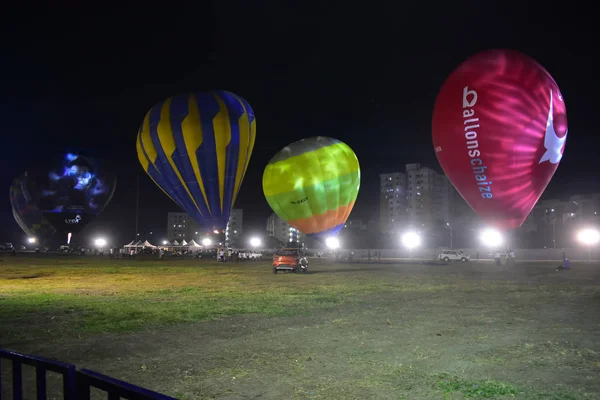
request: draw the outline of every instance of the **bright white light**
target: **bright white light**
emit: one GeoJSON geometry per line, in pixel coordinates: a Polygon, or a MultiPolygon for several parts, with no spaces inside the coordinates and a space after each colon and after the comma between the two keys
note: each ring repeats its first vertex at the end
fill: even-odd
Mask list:
{"type": "Polygon", "coordinates": [[[593,229],[584,229],[578,233],[577,239],[582,243],[588,246],[594,245],[600,242],[600,234],[597,230],[593,229]]]}
{"type": "Polygon", "coordinates": [[[202,240],[202,244],[205,246],[210,246],[212,244],[212,240],[209,238],[205,238],[202,240]]]}
{"type": "Polygon", "coordinates": [[[259,247],[261,245],[261,241],[260,238],[256,237],[252,237],[250,240],[250,245],[253,247],[259,247]]]}
{"type": "Polygon", "coordinates": [[[339,248],[340,244],[338,239],[334,237],[330,237],[326,239],[326,243],[327,247],[333,250],[339,248]]]}
{"type": "Polygon", "coordinates": [[[481,234],[480,238],[482,243],[486,246],[491,247],[497,247],[503,244],[503,240],[502,236],[500,232],[494,229],[485,229],[481,234]]]}
{"type": "Polygon", "coordinates": [[[164,245],[167,245],[168,243],[169,242],[165,240],[161,243],[164,245]]]}
{"type": "Polygon", "coordinates": [[[417,247],[421,244],[421,238],[417,233],[413,232],[408,232],[404,234],[403,234],[401,239],[403,244],[406,248],[411,249],[417,247]]]}
{"type": "Polygon", "coordinates": [[[218,230],[214,230],[213,232],[214,234],[218,234],[220,232],[218,230]]]}
{"type": "Polygon", "coordinates": [[[32,244],[35,243],[36,243],[36,238],[31,237],[29,238],[28,239],[28,243],[32,244]]]}
{"type": "Polygon", "coordinates": [[[99,238],[95,240],[95,245],[98,247],[104,247],[106,245],[107,241],[103,238],[99,238]]]}

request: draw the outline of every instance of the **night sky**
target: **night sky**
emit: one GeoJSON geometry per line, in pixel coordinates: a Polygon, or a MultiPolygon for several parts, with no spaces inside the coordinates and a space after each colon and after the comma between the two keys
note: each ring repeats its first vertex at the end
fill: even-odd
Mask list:
{"type": "Polygon", "coordinates": [[[600,85],[597,75],[598,28],[594,28],[595,10],[565,2],[553,9],[548,3],[479,1],[425,2],[370,1],[366,2],[226,0],[183,6],[176,2],[163,2],[152,10],[152,2],[105,10],[65,5],[46,9],[38,6],[3,10],[2,95],[2,134],[0,182],[7,196],[0,196],[1,240],[16,240],[23,235],[12,220],[8,191],[11,180],[44,154],[72,148],[110,161],[117,171],[119,181],[114,198],[101,217],[89,225],[83,235],[105,234],[121,244],[134,238],[136,173],[140,175],[140,233],[154,231],[156,239],[164,237],[167,211],[178,211],[178,207],[154,185],[138,163],[135,147],[136,132],[146,112],[157,102],[176,93],[222,89],[242,95],[253,107],[257,120],[257,143],[236,206],[245,210],[245,230],[263,231],[270,211],[261,190],[262,171],[270,158],[285,145],[305,137],[323,135],[342,139],[357,152],[363,174],[361,190],[352,218],[377,219],[379,173],[403,169],[405,163],[418,162],[440,170],[431,143],[431,114],[437,93],[448,74],[470,55],[485,49],[503,47],[519,50],[538,60],[557,80],[568,107],[569,135],[564,158],[546,194],[598,190],[596,176],[600,166],[596,121],[598,117],[600,85]]]}

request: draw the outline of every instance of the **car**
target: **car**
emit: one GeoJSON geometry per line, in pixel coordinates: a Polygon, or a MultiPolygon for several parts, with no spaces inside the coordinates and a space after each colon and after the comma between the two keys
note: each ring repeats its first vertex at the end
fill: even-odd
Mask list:
{"type": "Polygon", "coordinates": [[[443,261],[448,262],[452,260],[457,261],[466,262],[470,260],[470,255],[466,254],[460,250],[444,250],[438,255],[438,259],[443,261]]]}
{"type": "Polygon", "coordinates": [[[0,243],[0,250],[8,251],[12,251],[14,248],[12,243],[0,243]]]}
{"type": "Polygon", "coordinates": [[[281,248],[274,254],[272,266],[274,275],[279,271],[301,272],[306,273],[308,269],[308,261],[305,255],[304,250],[295,248],[281,248]]]}

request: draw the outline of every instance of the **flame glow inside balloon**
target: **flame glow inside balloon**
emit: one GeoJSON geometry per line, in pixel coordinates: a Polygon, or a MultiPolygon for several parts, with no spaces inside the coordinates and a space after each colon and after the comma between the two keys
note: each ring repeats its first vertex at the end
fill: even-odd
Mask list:
{"type": "Polygon", "coordinates": [[[350,147],[341,141],[326,137],[313,137],[296,142],[284,148],[272,158],[265,169],[263,176],[263,190],[268,203],[277,215],[304,234],[323,239],[337,235],[347,219],[357,198],[360,184],[360,171],[358,159],[350,147]]]}
{"type": "Polygon", "coordinates": [[[484,221],[502,229],[515,228],[521,225],[545,189],[556,170],[564,150],[567,133],[566,107],[561,93],[556,83],[546,70],[530,57],[511,50],[489,50],[475,55],[460,65],[446,80],[437,97],[432,118],[432,130],[434,150],[446,175],[464,199],[484,221]]]}

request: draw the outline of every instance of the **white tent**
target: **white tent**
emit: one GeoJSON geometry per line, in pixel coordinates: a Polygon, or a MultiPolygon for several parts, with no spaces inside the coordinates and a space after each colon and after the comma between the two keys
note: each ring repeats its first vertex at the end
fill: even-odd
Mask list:
{"type": "Polygon", "coordinates": [[[181,246],[187,246],[188,243],[184,240],[186,239],[184,239],[181,244],[181,246]]]}
{"type": "Polygon", "coordinates": [[[188,244],[187,242],[187,247],[200,247],[200,245],[199,245],[192,239],[188,244]]]}
{"type": "Polygon", "coordinates": [[[155,248],[157,246],[155,246],[151,244],[146,240],[147,241],[145,241],[140,245],[143,247],[155,248]]]}
{"type": "Polygon", "coordinates": [[[179,246],[180,245],[178,241],[176,240],[174,240],[172,244],[174,246],[179,246]]]}
{"type": "Polygon", "coordinates": [[[141,241],[139,241],[136,243],[133,242],[135,241],[131,241],[130,243],[122,247],[127,248],[135,248],[142,247],[141,241]]]}
{"type": "Polygon", "coordinates": [[[135,243],[135,246],[143,246],[143,242],[141,240],[137,240],[139,241],[135,243]]]}

